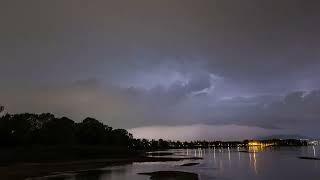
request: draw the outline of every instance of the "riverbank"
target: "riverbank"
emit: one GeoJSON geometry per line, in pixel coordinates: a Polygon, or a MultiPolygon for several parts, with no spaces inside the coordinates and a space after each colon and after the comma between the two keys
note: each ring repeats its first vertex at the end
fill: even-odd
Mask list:
{"type": "Polygon", "coordinates": [[[188,172],[176,171],[155,171],[157,172],[143,173],[138,173],[141,175],[146,175],[150,176],[150,179],[155,180],[167,180],[171,179],[178,180],[197,180],[199,179],[197,174],[188,172]]]}
{"type": "Polygon", "coordinates": [[[140,151],[134,150],[124,147],[119,147],[97,146],[65,146],[61,145],[59,146],[28,146],[0,148],[0,166],[5,166],[9,165],[13,163],[31,163],[62,162],[66,162],[93,159],[117,159],[135,157],[142,156],[146,153],[144,151],[140,151]]]}
{"type": "Polygon", "coordinates": [[[22,162],[12,163],[5,165],[0,166],[0,179],[17,180],[22,180],[27,178],[31,178],[52,175],[57,173],[68,172],[74,172],[86,170],[90,170],[104,167],[108,166],[123,165],[132,163],[137,162],[158,162],[173,161],[177,161],[189,159],[202,159],[200,158],[192,158],[188,157],[182,158],[153,157],[142,156],[140,155],[138,156],[129,157],[123,158],[114,158],[96,159],[86,160],[68,161],[36,162],[22,162]]]}

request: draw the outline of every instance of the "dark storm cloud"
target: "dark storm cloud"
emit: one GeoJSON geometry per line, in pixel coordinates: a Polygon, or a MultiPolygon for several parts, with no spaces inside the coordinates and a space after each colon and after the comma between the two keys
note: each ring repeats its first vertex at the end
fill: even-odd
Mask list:
{"type": "Polygon", "coordinates": [[[320,50],[320,14],[318,1],[300,1],[296,0],[280,1],[273,0],[269,1],[221,1],[203,0],[198,2],[185,0],[177,1],[168,0],[160,1],[139,0],[135,1],[46,1],[35,0],[25,1],[6,0],[0,2],[0,57],[1,103],[5,105],[9,112],[22,112],[26,111],[39,112],[49,111],[61,115],[71,116],[78,120],[87,116],[92,116],[119,127],[136,127],[158,125],[184,125],[197,124],[253,126],[269,129],[285,129],[314,136],[318,136],[313,124],[317,124],[320,116],[316,108],[319,104],[318,89],[320,89],[320,50]],[[291,93],[304,90],[304,93],[291,93]]]}

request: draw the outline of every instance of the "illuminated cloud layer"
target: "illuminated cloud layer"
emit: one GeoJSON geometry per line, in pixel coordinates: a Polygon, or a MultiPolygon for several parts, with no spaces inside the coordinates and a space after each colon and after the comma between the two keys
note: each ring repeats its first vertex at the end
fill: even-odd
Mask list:
{"type": "Polygon", "coordinates": [[[42,1],[38,0],[26,1],[5,0],[0,2],[0,19],[2,23],[0,31],[0,101],[10,113],[29,112],[52,112],[60,116],[68,116],[78,121],[88,116],[92,116],[112,126],[131,129],[139,137],[150,137],[153,130],[155,137],[163,136],[162,130],[166,129],[172,138],[180,138],[184,131],[194,132],[185,134],[189,139],[200,138],[221,137],[231,138],[273,134],[279,131],[317,137],[320,135],[316,127],[320,126],[320,90],[320,53],[320,26],[318,22],[320,18],[319,2],[291,0],[285,1],[257,1],[249,0],[234,2],[205,0],[198,2],[185,0],[155,1],[142,0],[121,2],[117,1],[42,1]]]}
{"type": "Polygon", "coordinates": [[[130,129],[129,131],[135,135],[135,137],[139,138],[160,139],[160,138],[169,140],[173,137],[178,140],[183,141],[189,141],[202,139],[213,140],[240,140],[256,138],[261,137],[266,137],[270,135],[270,134],[289,133],[288,131],[276,130],[271,130],[255,127],[244,126],[238,125],[211,125],[193,124],[195,125],[183,126],[155,126],[145,127],[130,129]]]}

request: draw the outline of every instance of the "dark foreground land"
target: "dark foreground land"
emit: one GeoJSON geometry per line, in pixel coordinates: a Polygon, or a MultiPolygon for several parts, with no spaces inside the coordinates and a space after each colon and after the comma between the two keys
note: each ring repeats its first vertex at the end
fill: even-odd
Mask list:
{"type": "Polygon", "coordinates": [[[0,179],[11,180],[24,180],[22,179],[37,177],[51,175],[58,172],[75,172],[85,170],[90,170],[108,166],[129,164],[135,162],[152,162],[177,161],[187,159],[200,159],[198,158],[178,158],[156,157],[148,157],[144,152],[130,151],[128,149],[99,147],[34,147],[32,148],[9,148],[0,150],[0,159],[2,163],[0,165],[0,179]]]}
{"type": "Polygon", "coordinates": [[[187,158],[168,158],[163,156],[172,155],[169,153],[151,153],[147,155],[144,151],[168,149],[170,147],[176,147],[181,148],[182,142],[169,142],[161,139],[151,141],[144,139],[134,139],[132,135],[126,129],[114,129],[93,118],[89,117],[80,122],[76,122],[66,117],[59,118],[49,113],[36,114],[24,113],[22,114],[5,114],[0,117],[0,180],[18,180],[22,179],[49,175],[55,172],[90,170],[111,165],[117,165],[135,162],[170,161],[177,161],[187,158]]]}
{"type": "Polygon", "coordinates": [[[198,175],[194,173],[187,172],[175,171],[155,171],[157,172],[145,173],[140,173],[138,174],[145,175],[149,175],[151,180],[164,180],[168,179],[183,180],[198,180],[198,175]]]}
{"type": "Polygon", "coordinates": [[[298,159],[312,160],[320,160],[320,158],[312,157],[302,156],[297,158],[300,158],[298,159]]]}
{"type": "MultiPolygon", "coordinates": [[[[134,158],[111,159],[89,160],[76,161],[64,162],[59,162],[37,163],[21,163],[13,164],[6,166],[0,166],[0,175],[1,179],[12,180],[21,180],[29,178],[52,175],[56,173],[67,172],[75,172],[85,170],[90,170],[104,167],[108,166],[129,164],[135,162],[153,162],[174,161],[178,161],[184,158],[176,159],[178,158],[165,158],[143,157],[132,157],[134,158]]],[[[167,173],[168,178],[173,177],[173,176],[167,173]]],[[[159,176],[156,173],[155,177],[159,176]]],[[[152,179],[157,179],[156,177],[152,179]]],[[[175,173],[174,178],[176,176],[175,173]]],[[[165,176],[160,176],[163,177],[165,176]]],[[[184,177],[186,176],[181,176],[184,177]]]]}
{"type": "Polygon", "coordinates": [[[186,163],[184,164],[180,165],[182,166],[193,166],[201,164],[199,163],[186,163]]]}

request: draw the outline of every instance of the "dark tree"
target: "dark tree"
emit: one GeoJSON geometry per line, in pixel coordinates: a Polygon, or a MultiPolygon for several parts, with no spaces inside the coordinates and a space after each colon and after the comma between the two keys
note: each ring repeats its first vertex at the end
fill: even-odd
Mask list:
{"type": "Polygon", "coordinates": [[[24,114],[10,115],[8,114],[2,117],[1,116],[0,127],[0,138],[1,142],[0,143],[3,145],[8,145],[12,146],[19,145],[29,144],[31,140],[32,134],[32,127],[31,122],[27,120],[29,119],[34,115],[26,113],[24,114]]]}
{"type": "Polygon", "coordinates": [[[127,130],[123,129],[116,129],[112,131],[112,136],[113,144],[120,146],[130,146],[132,145],[131,142],[133,138],[131,134],[130,133],[129,134],[127,130]]]}
{"type": "Polygon", "coordinates": [[[107,126],[95,119],[91,118],[87,118],[82,121],[82,122],[78,124],[76,130],[76,134],[77,142],[81,144],[91,145],[108,144],[110,140],[110,136],[112,128],[111,128],[107,126]]]}
{"type": "MultiPolygon", "coordinates": [[[[44,144],[56,145],[63,144],[71,145],[75,143],[75,127],[76,127],[75,123],[71,119],[64,117],[58,119],[54,118],[46,122],[43,127],[41,131],[40,131],[42,136],[41,139],[42,140],[44,144]]],[[[43,117],[44,118],[46,119],[43,120],[48,120],[47,118],[43,117]]]]}
{"type": "Polygon", "coordinates": [[[162,139],[159,139],[158,143],[159,149],[168,149],[169,147],[169,143],[166,141],[162,139]]]}

